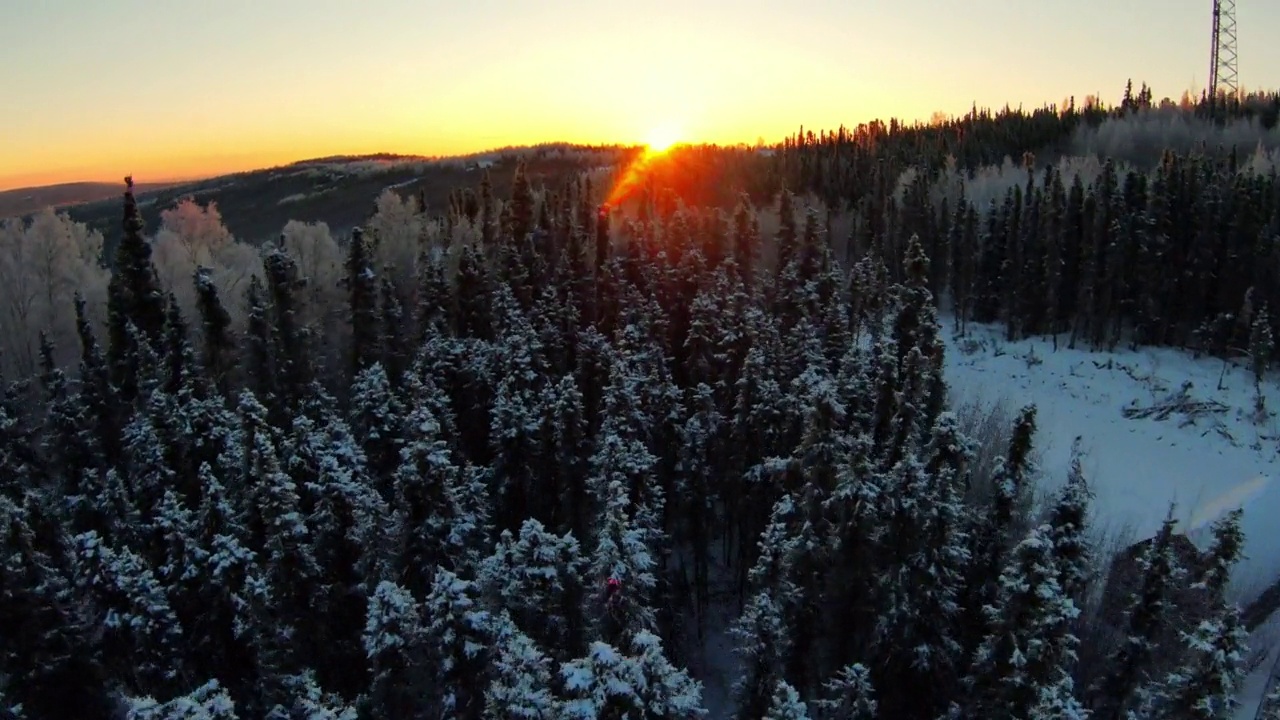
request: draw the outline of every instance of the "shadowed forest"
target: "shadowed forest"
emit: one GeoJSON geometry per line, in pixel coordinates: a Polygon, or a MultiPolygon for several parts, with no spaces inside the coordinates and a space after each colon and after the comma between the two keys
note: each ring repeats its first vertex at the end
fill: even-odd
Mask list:
{"type": "Polygon", "coordinates": [[[1248,660],[1245,625],[1230,575],[1244,545],[1237,511],[1218,520],[1207,552],[1183,543],[1172,522],[1128,555],[1133,578],[1119,588],[1107,578],[1117,547],[1089,524],[1091,491],[1080,461],[1054,492],[1038,491],[1036,407],[1014,408],[1004,427],[980,422],[953,403],[943,371],[944,333],[995,323],[1010,340],[1037,335],[1095,350],[1165,345],[1248,365],[1261,387],[1275,358],[1280,285],[1280,95],[1155,103],[1145,85],[1119,102],[972,113],[928,124],[877,123],[793,136],[770,148],[682,146],[660,155],[619,148],[570,151],[537,181],[515,148],[508,178],[483,169],[446,193],[382,190],[355,230],[335,233],[323,220],[292,219],[264,242],[228,231],[226,205],[176,196],[147,224],[130,180],[107,232],[51,210],[0,223],[0,708],[0,718],[686,719],[716,714],[749,720],[1160,718],[1229,718],[1248,660]],[[703,682],[715,670],[737,679],[726,707],[709,708],[703,682]],[[707,651],[727,614],[732,655],[707,651]]]}

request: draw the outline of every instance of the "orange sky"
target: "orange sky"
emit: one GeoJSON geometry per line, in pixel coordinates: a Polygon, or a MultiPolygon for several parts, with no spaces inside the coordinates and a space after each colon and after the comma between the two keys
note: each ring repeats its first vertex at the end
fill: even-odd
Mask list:
{"type": "MultiPolygon", "coordinates": [[[[143,183],[257,168],[323,155],[386,152],[440,156],[536,142],[642,142],[659,128],[670,128],[689,141],[734,142],[776,141],[799,126],[832,128],[887,116],[924,120],[937,110],[961,114],[971,105],[1036,104],[1096,92],[1115,100],[1129,75],[1152,82],[1158,95],[1176,96],[1207,74],[1208,0],[1104,0],[940,3],[935,0],[801,0],[788,4],[757,0],[656,1],[643,4],[577,0],[444,2],[440,0],[226,0],[216,5],[120,0],[61,0],[47,3],[18,2],[5,9],[6,42],[0,44],[0,189],[78,180],[117,181],[129,172],[143,183]]],[[[1280,67],[1280,44],[1265,41],[1265,29],[1280,24],[1280,8],[1241,8],[1241,76],[1250,87],[1273,85],[1255,69],[1280,67]]]]}

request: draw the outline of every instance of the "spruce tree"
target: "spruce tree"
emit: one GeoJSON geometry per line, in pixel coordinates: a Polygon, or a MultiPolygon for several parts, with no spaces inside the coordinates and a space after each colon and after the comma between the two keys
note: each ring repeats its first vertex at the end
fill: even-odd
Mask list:
{"type": "Polygon", "coordinates": [[[1086,587],[1090,578],[1091,553],[1086,536],[1086,517],[1091,494],[1083,474],[1081,458],[1077,443],[1073,450],[1068,479],[1048,517],[1054,548],[1055,564],[1060,574],[1059,580],[1063,593],[1078,605],[1083,603],[1086,587]]]}
{"type": "Polygon", "coordinates": [[[202,266],[195,271],[194,282],[197,294],[197,305],[201,317],[202,337],[202,360],[205,372],[211,379],[215,388],[224,396],[229,395],[231,384],[230,374],[236,361],[235,340],[231,332],[231,318],[221,301],[210,269],[202,266]]]}
{"type": "Polygon", "coordinates": [[[85,610],[82,599],[73,594],[72,578],[65,553],[71,548],[41,547],[31,523],[30,505],[15,503],[7,495],[0,495],[0,632],[6,640],[0,650],[0,673],[7,685],[8,702],[22,706],[28,718],[80,717],[89,720],[105,720],[112,717],[108,696],[108,683],[113,681],[105,668],[102,641],[110,636],[85,610]]]}
{"type": "Polygon", "coordinates": [[[273,249],[264,254],[263,263],[267,290],[270,302],[271,341],[280,407],[291,413],[302,403],[313,378],[312,361],[305,330],[298,320],[298,304],[296,292],[303,284],[297,265],[291,256],[277,249],[273,249]]]}
{"type": "Polygon", "coordinates": [[[1265,419],[1265,401],[1262,389],[1262,381],[1270,365],[1275,349],[1270,320],[1265,303],[1254,315],[1250,330],[1248,351],[1255,383],[1255,414],[1259,422],[1265,419]]]}
{"type": "Polygon", "coordinates": [[[132,177],[125,177],[126,189],[124,194],[123,235],[116,249],[108,292],[109,339],[107,357],[113,380],[126,403],[132,401],[138,394],[138,369],[130,364],[135,339],[131,336],[130,325],[135,326],[145,341],[158,347],[165,322],[165,301],[151,256],[151,247],[144,235],[144,226],[134,193],[132,177]]]}
{"type": "Polygon", "coordinates": [[[580,651],[584,632],[580,603],[586,590],[585,561],[577,540],[571,535],[558,536],[550,533],[536,520],[529,519],[521,526],[518,537],[506,530],[500,535],[494,554],[481,562],[476,582],[495,607],[504,608],[518,627],[529,635],[532,641],[543,647],[553,648],[552,654],[563,660],[580,651]]]}
{"type": "Polygon", "coordinates": [[[345,283],[348,294],[350,327],[352,334],[350,357],[350,371],[353,376],[380,359],[378,314],[377,309],[377,292],[378,284],[373,265],[373,251],[362,229],[355,228],[350,239],[345,263],[346,273],[345,283]]]}
{"type": "Polygon", "coordinates": [[[818,710],[817,716],[826,720],[877,720],[878,708],[869,670],[860,664],[855,664],[844,667],[824,685],[824,698],[815,703],[818,710]]]}
{"type": "Polygon", "coordinates": [[[551,689],[553,685],[550,661],[532,640],[504,618],[500,617],[496,657],[492,660],[492,678],[485,692],[484,720],[504,720],[511,718],[522,720],[534,720],[556,716],[555,700],[551,689]]]}
{"type": "Polygon", "coordinates": [[[369,691],[362,703],[366,716],[378,720],[422,717],[421,698],[427,689],[423,675],[426,638],[418,603],[408,591],[389,581],[380,582],[369,600],[363,635],[363,647],[368,659],[372,680],[369,691]]]}
{"type": "Polygon", "coordinates": [[[1138,561],[1142,574],[1141,585],[1131,597],[1126,612],[1126,625],[1121,643],[1108,659],[1106,672],[1091,690],[1091,707],[1098,720],[1123,720],[1131,710],[1142,706],[1147,699],[1139,696],[1142,689],[1151,685],[1154,679],[1151,674],[1156,658],[1157,641],[1162,637],[1170,620],[1169,605],[1170,596],[1180,578],[1182,570],[1173,551],[1174,522],[1172,507],[1158,533],[1147,546],[1138,561]]]}
{"type": "Polygon", "coordinates": [[[784,681],[780,681],[776,687],[768,711],[763,715],[764,720],[809,720],[809,714],[806,705],[801,700],[794,687],[784,681]]]}
{"type": "Polygon", "coordinates": [[[968,708],[973,717],[997,719],[1035,717],[1030,714],[1038,707],[1055,705],[1074,706],[1071,674],[1078,644],[1072,626],[1080,611],[1062,591],[1053,555],[1054,549],[1048,525],[1033,529],[1013,551],[1008,564],[1000,575],[997,596],[984,610],[990,632],[978,649],[969,681],[973,694],[968,708]]]}

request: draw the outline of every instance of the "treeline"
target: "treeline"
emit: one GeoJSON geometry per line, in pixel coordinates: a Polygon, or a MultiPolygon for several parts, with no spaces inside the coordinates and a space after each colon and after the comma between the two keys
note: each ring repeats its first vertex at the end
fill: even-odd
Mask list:
{"type": "Polygon", "coordinates": [[[507,201],[480,187],[473,214],[463,203],[441,219],[395,198],[340,246],[336,273],[322,228],[297,228],[263,249],[235,293],[198,259],[186,290],[164,285],[131,190],[105,293],[105,323],[81,297],[73,303],[77,361],[64,367],[50,334],[40,339],[37,370],[10,383],[0,404],[0,710],[8,718],[692,718],[704,715],[700,684],[684,667],[714,608],[737,603],[738,718],[1053,717],[1217,717],[1231,707],[1244,638],[1225,586],[1242,544],[1237,513],[1218,523],[1212,550],[1187,568],[1173,551],[1171,522],[1151,545],[1121,621],[1099,615],[1101,553],[1087,530],[1089,490],[1078,465],[1046,507],[1033,504],[1035,408],[1022,409],[994,468],[977,467],[975,443],[949,410],[934,289],[952,272],[930,233],[909,234],[896,255],[888,232],[846,266],[837,261],[821,218],[782,193],[777,233],[765,236],[748,200],[731,213],[679,204],[637,215],[603,212],[584,182],[541,191],[518,168],[507,201]],[[1196,622],[1182,627],[1170,606],[1175,592],[1195,597],[1196,622]]]}
{"type": "Polygon", "coordinates": [[[911,237],[918,236],[934,262],[928,287],[960,321],[1003,322],[1011,339],[1032,335],[1061,335],[1063,343],[1100,349],[1144,345],[1176,346],[1219,356],[1244,355],[1261,375],[1274,359],[1276,323],[1280,195],[1276,164],[1278,93],[1257,94],[1229,100],[1204,98],[1180,111],[1167,101],[1156,107],[1146,87],[1134,94],[1130,86],[1119,106],[1049,107],[1029,114],[1009,111],[994,115],[976,110],[966,116],[930,126],[861,128],[857,131],[798,135],[786,143],[774,162],[779,185],[810,193],[833,215],[850,214],[848,237],[832,238],[853,259],[869,253],[883,257],[893,281],[902,282],[902,262],[911,237]],[[1148,164],[1121,163],[1109,156],[1045,162],[1037,157],[1061,157],[1060,142],[1090,128],[1089,139],[1107,136],[1097,128],[1125,126],[1138,135],[1164,127],[1143,118],[1180,116],[1207,133],[1199,147],[1184,137],[1185,152],[1166,150],[1148,164]],[[1256,144],[1219,146],[1207,142],[1241,136],[1256,144]],[[1006,165],[993,185],[984,167],[1002,162],[1006,165]],[[1258,131],[1230,131],[1242,122],[1258,131]]]}

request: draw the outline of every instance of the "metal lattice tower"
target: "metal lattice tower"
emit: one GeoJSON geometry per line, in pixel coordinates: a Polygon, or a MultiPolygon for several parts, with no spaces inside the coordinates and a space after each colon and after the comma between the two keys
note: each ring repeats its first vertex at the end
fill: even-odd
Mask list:
{"type": "Polygon", "coordinates": [[[1217,98],[1221,93],[1231,97],[1238,95],[1238,69],[1236,0],[1213,0],[1213,11],[1210,80],[1208,89],[1212,98],[1217,98]]]}

